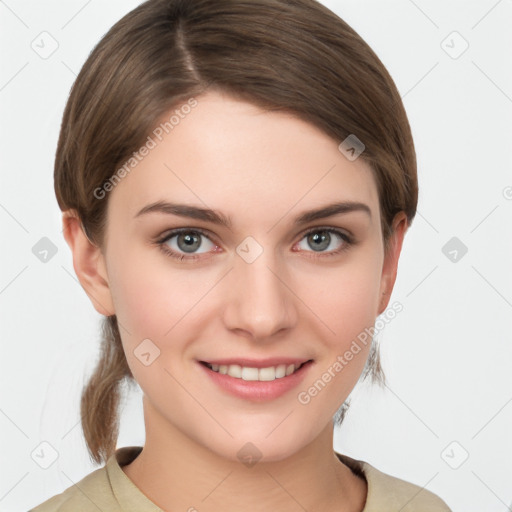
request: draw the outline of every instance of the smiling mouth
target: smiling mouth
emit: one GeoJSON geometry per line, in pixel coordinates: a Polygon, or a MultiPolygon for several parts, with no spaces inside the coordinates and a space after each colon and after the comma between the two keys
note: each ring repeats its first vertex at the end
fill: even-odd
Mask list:
{"type": "Polygon", "coordinates": [[[284,378],[296,372],[306,364],[312,363],[312,359],[299,364],[283,364],[261,368],[248,367],[235,364],[226,365],[212,364],[202,361],[199,362],[211,370],[211,371],[246,381],[271,381],[284,378]]]}

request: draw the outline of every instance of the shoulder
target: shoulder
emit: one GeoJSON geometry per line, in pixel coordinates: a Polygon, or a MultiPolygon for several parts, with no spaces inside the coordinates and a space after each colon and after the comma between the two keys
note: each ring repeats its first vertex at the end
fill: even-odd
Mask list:
{"type": "Polygon", "coordinates": [[[425,488],[383,472],[367,462],[351,458],[346,455],[336,453],[339,459],[357,474],[364,477],[367,481],[368,489],[366,505],[362,512],[380,512],[384,509],[388,512],[452,512],[445,502],[438,496],[425,488]]]}
{"type": "MultiPolygon", "coordinates": [[[[363,469],[369,483],[369,488],[373,494],[372,498],[376,505],[375,511],[380,510],[383,505],[387,506],[386,510],[399,510],[402,512],[451,512],[451,510],[441,498],[432,492],[415,484],[382,472],[370,464],[363,462],[363,469]]],[[[373,509],[370,508],[364,512],[373,512],[373,509]]]]}
{"type": "Polygon", "coordinates": [[[69,487],[61,493],[50,498],[29,511],[30,512],[83,512],[103,510],[107,510],[110,512],[118,512],[120,510],[116,501],[113,497],[107,473],[106,467],[102,467],[85,476],[83,479],[69,487]]]}

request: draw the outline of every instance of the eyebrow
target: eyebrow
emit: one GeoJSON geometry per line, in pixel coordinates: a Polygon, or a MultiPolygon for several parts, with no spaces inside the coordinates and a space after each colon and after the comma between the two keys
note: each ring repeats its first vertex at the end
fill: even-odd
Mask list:
{"type": "MultiPolygon", "coordinates": [[[[218,211],[192,205],[173,203],[165,201],[157,201],[142,208],[135,216],[135,218],[151,213],[155,212],[200,220],[223,226],[230,230],[232,229],[232,222],[231,218],[218,211]]],[[[344,202],[336,202],[314,209],[303,212],[295,218],[294,225],[299,226],[317,220],[322,219],[336,215],[359,211],[366,212],[371,219],[371,211],[368,205],[360,202],[348,201],[344,202]]]]}

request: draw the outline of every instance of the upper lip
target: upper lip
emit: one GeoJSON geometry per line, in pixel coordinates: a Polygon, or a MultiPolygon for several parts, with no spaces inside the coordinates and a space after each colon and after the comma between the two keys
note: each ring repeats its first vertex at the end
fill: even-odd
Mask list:
{"type": "Polygon", "coordinates": [[[283,365],[281,364],[289,365],[291,364],[300,365],[311,360],[312,359],[302,358],[278,357],[261,359],[239,358],[230,358],[210,360],[200,360],[200,362],[219,365],[239,365],[245,367],[258,368],[262,368],[283,365]]]}

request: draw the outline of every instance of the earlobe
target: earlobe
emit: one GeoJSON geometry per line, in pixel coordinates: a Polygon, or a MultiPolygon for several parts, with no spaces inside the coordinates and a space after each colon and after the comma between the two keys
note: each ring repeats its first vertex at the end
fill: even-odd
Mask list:
{"type": "Polygon", "coordinates": [[[87,237],[82,227],[81,222],[77,214],[74,210],[68,210],[63,213],[62,221],[63,223],[63,235],[72,252],[73,262],[73,267],[81,285],[87,294],[97,312],[105,316],[110,316],[115,314],[111,293],[108,282],[108,277],[104,260],[104,256],[99,247],[93,244],[87,237]]]}
{"type": "Polygon", "coordinates": [[[390,236],[388,246],[384,258],[381,280],[380,297],[381,297],[378,310],[378,316],[385,310],[388,305],[395,282],[396,278],[399,258],[401,251],[404,237],[408,227],[407,215],[403,212],[399,212],[393,220],[392,227],[392,231],[390,236]]]}

